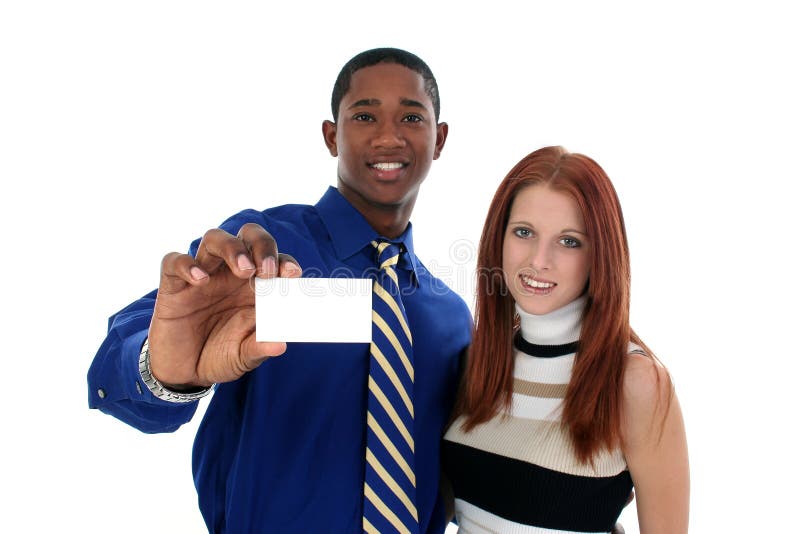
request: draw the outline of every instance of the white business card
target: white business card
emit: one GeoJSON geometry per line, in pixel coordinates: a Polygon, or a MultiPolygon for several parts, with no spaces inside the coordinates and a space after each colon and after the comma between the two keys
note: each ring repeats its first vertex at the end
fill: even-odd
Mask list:
{"type": "Polygon", "coordinates": [[[256,341],[370,343],[372,335],[372,280],[348,278],[277,278],[265,279],[255,278],[256,341]]]}

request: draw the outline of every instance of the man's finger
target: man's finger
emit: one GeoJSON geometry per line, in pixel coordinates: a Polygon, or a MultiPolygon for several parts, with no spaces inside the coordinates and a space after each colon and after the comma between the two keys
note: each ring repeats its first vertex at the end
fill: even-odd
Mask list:
{"type": "Polygon", "coordinates": [[[240,278],[246,278],[252,275],[255,267],[248,248],[242,240],[220,229],[211,229],[203,236],[195,259],[200,267],[207,272],[213,274],[224,262],[234,275],[240,278]]]}
{"type": "Polygon", "coordinates": [[[252,370],[271,357],[279,356],[286,351],[287,347],[286,342],[257,342],[255,328],[255,309],[249,309],[244,311],[240,315],[240,319],[245,321],[252,326],[252,331],[243,341],[240,346],[240,351],[243,362],[248,370],[252,370]]]}
{"type": "Polygon", "coordinates": [[[200,285],[204,283],[208,280],[208,274],[202,268],[198,266],[194,258],[187,254],[182,254],[175,252],[171,252],[163,257],[161,267],[161,278],[159,290],[168,293],[173,293],[181,290],[189,284],[194,285],[200,285]]]}
{"type": "Polygon", "coordinates": [[[242,240],[244,244],[249,251],[253,262],[256,267],[256,275],[262,278],[271,278],[278,275],[278,247],[272,235],[259,225],[254,223],[247,223],[241,227],[237,235],[238,238],[242,240]]]}
{"type": "Polygon", "coordinates": [[[280,264],[279,276],[287,278],[300,278],[302,275],[302,270],[295,258],[290,255],[281,253],[279,254],[280,264]]]}

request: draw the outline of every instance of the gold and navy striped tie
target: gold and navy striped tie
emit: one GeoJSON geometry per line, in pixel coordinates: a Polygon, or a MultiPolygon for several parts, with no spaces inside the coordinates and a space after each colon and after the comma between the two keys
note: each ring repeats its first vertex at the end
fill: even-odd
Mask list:
{"type": "Polygon", "coordinates": [[[373,241],[372,245],[377,249],[380,268],[373,290],[373,330],[368,385],[366,459],[364,498],[363,529],[368,533],[419,533],[416,503],[416,483],[414,467],[414,443],[413,432],[414,414],[413,401],[414,377],[412,339],[400,295],[396,267],[401,250],[395,243],[373,241]]]}

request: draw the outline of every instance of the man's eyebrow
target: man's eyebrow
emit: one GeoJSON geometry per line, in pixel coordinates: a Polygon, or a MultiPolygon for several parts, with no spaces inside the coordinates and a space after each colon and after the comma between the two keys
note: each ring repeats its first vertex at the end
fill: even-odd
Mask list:
{"type": "MultiPolygon", "coordinates": [[[[348,106],[347,109],[351,109],[363,106],[380,106],[382,103],[378,98],[362,98],[361,100],[357,100],[348,106]]],[[[421,102],[408,98],[400,98],[400,105],[414,108],[429,109],[421,102]]]]}
{"type": "Polygon", "coordinates": [[[379,99],[361,99],[348,106],[348,109],[352,109],[352,108],[364,106],[378,106],[382,103],[379,99]]]}
{"type": "Polygon", "coordinates": [[[416,107],[424,109],[428,108],[422,103],[418,101],[410,99],[403,98],[402,100],[401,98],[401,105],[411,107],[416,107]]]}

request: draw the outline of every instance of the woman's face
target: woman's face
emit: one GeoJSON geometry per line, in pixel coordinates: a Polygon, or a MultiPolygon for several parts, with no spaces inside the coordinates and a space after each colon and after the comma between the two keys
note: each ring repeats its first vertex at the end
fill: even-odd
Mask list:
{"type": "Polygon", "coordinates": [[[533,185],[522,189],[513,201],[503,243],[503,272],[512,297],[523,310],[533,315],[542,315],[563,307],[580,296],[585,288],[589,275],[591,244],[588,239],[582,215],[575,201],[566,194],[552,190],[543,185],[533,185]]]}

